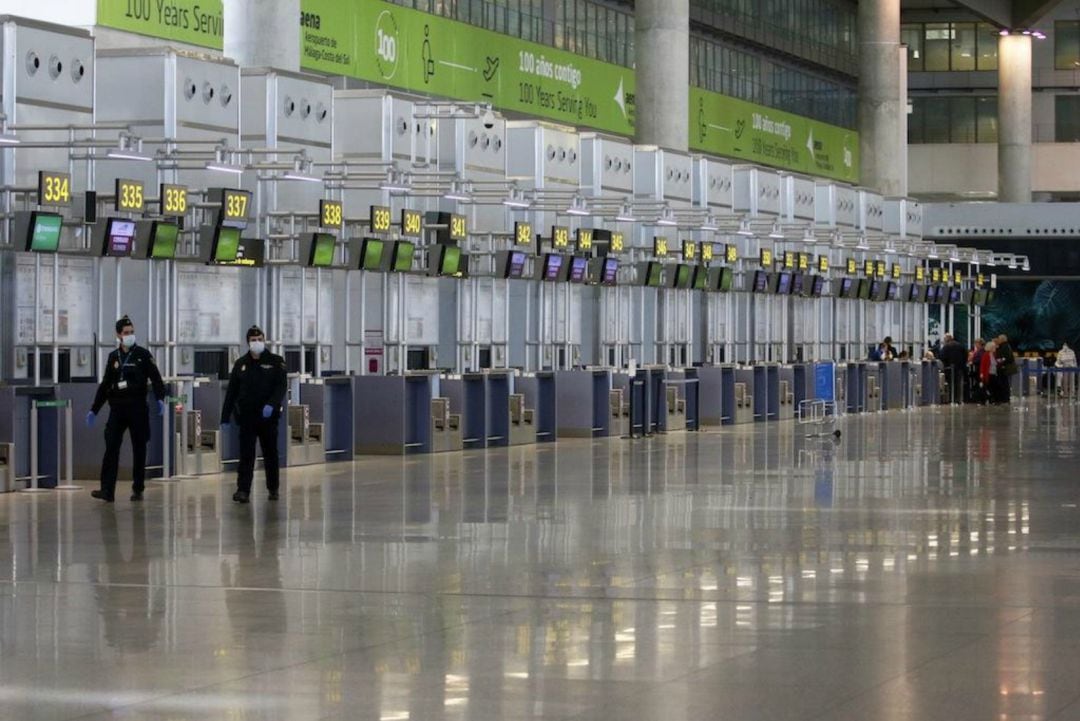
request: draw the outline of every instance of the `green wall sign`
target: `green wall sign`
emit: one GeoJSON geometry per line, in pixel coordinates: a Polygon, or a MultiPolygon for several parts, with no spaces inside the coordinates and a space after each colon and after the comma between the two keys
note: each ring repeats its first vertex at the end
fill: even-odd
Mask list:
{"type": "MultiPolygon", "coordinates": [[[[630,136],[634,135],[635,79],[633,70],[377,0],[301,0],[301,64],[304,69],[353,77],[388,86],[473,102],[487,102],[500,109],[630,136]]],[[[859,135],[853,131],[693,87],[690,91],[690,147],[695,150],[854,183],[859,179],[859,135]]],[[[126,31],[216,49],[223,49],[223,0],[98,0],[98,24],[126,31]]]]}
{"type": "Polygon", "coordinates": [[[691,86],[690,93],[690,148],[712,154],[732,157],[803,173],[857,183],[859,178],[859,136],[855,131],[732,98],[691,86]]]}
{"type": "Polygon", "coordinates": [[[302,0],[301,27],[301,64],[304,69],[354,77],[399,88],[475,102],[487,102],[502,109],[632,136],[634,113],[634,72],[625,68],[391,4],[369,0],[302,0]]]}
{"type": "Polygon", "coordinates": [[[223,0],[97,0],[97,24],[133,33],[219,50],[223,50],[223,0]]]}

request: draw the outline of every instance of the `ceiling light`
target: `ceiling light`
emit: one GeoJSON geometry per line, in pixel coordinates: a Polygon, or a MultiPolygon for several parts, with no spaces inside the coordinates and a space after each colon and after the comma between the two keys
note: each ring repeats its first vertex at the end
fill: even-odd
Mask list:
{"type": "Polygon", "coordinates": [[[155,159],[151,156],[141,152],[124,148],[112,148],[107,151],[106,158],[117,160],[128,160],[144,162],[151,162],[155,159]]]}
{"type": "Polygon", "coordinates": [[[451,190],[443,194],[444,199],[463,203],[472,201],[472,197],[462,192],[451,190]]]}
{"type": "Polygon", "coordinates": [[[778,224],[774,224],[769,232],[768,237],[772,239],[784,239],[785,237],[784,233],[782,229],[778,224]]]}
{"type": "Polygon", "coordinates": [[[208,161],[204,166],[206,170],[236,174],[242,174],[245,170],[243,166],[230,164],[217,161],[208,161]]]}
{"type": "Polygon", "coordinates": [[[308,174],[297,171],[286,171],[281,177],[282,180],[298,181],[318,183],[322,182],[321,178],[308,174]]]}
{"type": "Polygon", "coordinates": [[[1007,29],[1004,29],[1000,30],[999,35],[1002,36],[1006,37],[1010,35],[1010,31],[1007,29]]]}
{"type": "Polygon", "coordinates": [[[755,236],[753,232],[748,221],[745,220],[741,221],[738,229],[736,232],[737,235],[751,237],[755,236]]]}
{"type": "Polygon", "coordinates": [[[576,207],[570,206],[565,212],[570,215],[581,216],[587,216],[591,214],[587,209],[576,207]]]}
{"type": "Polygon", "coordinates": [[[661,217],[656,220],[656,225],[663,226],[676,226],[679,224],[674,219],[663,217],[661,217]]]}
{"type": "Polygon", "coordinates": [[[0,145],[18,145],[21,141],[15,136],[11,134],[0,134],[0,145]]]}
{"type": "Polygon", "coordinates": [[[523,199],[507,198],[502,201],[503,205],[511,208],[520,209],[527,209],[531,207],[531,202],[523,199]]]}

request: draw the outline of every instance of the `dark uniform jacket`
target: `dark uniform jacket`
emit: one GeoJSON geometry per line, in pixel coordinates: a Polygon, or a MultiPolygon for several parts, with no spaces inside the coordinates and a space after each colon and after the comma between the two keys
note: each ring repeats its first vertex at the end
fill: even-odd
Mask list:
{"type": "Polygon", "coordinates": [[[287,390],[287,372],[284,358],[266,350],[257,359],[246,353],[237,360],[232,369],[222,411],[222,423],[231,422],[235,416],[241,423],[261,419],[263,406],[269,405],[274,409],[272,418],[276,420],[280,416],[287,390]]]}
{"type": "Polygon", "coordinates": [[[104,376],[97,390],[91,410],[97,415],[107,401],[111,408],[146,406],[148,383],[152,385],[155,397],[160,401],[164,399],[166,394],[164,383],[151,353],[136,344],[130,350],[116,349],[108,357],[104,376]]]}
{"type": "Polygon", "coordinates": [[[965,368],[967,364],[967,352],[963,345],[955,340],[951,340],[943,345],[940,354],[941,361],[945,367],[965,368]]]}

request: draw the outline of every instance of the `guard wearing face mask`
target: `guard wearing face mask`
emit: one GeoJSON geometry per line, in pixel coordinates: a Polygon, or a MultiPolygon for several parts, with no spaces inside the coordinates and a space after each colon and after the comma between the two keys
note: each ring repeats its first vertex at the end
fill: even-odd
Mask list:
{"type": "Polygon", "coordinates": [[[152,386],[158,405],[158,414],[163,416],[165,409],[165,388],[159,371],[150,352],[136,344],[135,330],[131,319],[124,315],[115,325],[119,347],[108,356],[105,372],[86,420],[87,427],[92,427],[102,407],[108,402],[110,409],[105,431],[106,449],[102,464],[100,489],[90,492],[93,497],[110,503],[114,501],[120,450],[125,430],[130,431],[133,459],[133,476],[132,501],[141,501],[144,489],[147,445],[150,437],[149,410],[147,404],[148,384],[152,386]]]}
{"type": "Polygon", "coordinates": [[[221,421],[223,427],[234,421],[239,425],[240,456],[236,492],[232,499],[238,503],[249,503],[255,463],[255,444],[257,439],[262,450],[269,500],[277,500],[279,488],[278,426],[287,390],[287,374],[284,358],[266,350],[264,332],[256,325],[247,331],[248,352],[237,360],[232,370],[224,402],[221,421]]]}

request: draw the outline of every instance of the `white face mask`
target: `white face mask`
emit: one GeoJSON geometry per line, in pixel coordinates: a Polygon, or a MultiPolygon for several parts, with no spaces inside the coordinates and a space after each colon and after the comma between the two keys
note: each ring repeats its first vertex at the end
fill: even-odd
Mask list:
{"type": "Polygon", "coordinates": [[[124,336],[121,339],[121,344],[125,349],[129,349],[133,347],[136,343],[136,338],[134,334],[130,335],[124,336]]]}
{"type": "Polygon", "coordinates": [[[256,340],[249,343],[249,350],[253,355],[258,356],[262,354],[265,350],[265,343],[260,340],[256,340]]]}

